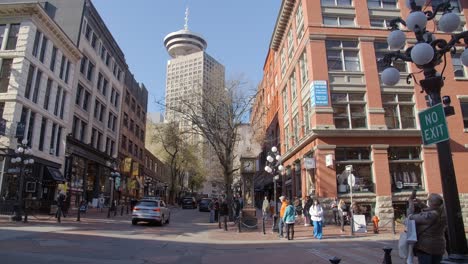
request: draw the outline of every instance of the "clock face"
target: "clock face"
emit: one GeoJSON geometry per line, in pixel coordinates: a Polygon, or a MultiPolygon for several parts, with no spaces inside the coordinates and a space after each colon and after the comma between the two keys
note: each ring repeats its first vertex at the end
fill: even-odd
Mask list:
{"type": "Polygon", "coordinates": [[[246,172],[252,172],[254,170],[254,166],[253,161],[244,161],[243,164],[243,170],[246,172]]]}

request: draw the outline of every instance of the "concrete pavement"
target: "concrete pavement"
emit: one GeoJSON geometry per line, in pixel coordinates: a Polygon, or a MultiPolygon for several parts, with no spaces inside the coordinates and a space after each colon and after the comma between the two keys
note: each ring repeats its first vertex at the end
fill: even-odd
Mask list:
{"type": "MultiPolygon", "coordinates": [[[[384,255],[382,248],[387,245],[396,249],[396,236],[388,234],[374,235],[375,234],[359,235],[352,238],[346,234],[336,233],[334,226],[326,226],[324,230],[325,236],[322,241],[311,239],[312,227],[297,226],[296,239],[292,241],[277,239],[277,234],[268,229],[267,234],[262,234],[260,229],[238,233],[231,223],[228,232],[218,228],[217,224],[208,224],[208,214],[192,210],[173,209],[170,224],[161,227],[144,224],[132,226],[128,215],[113,217],[107,220],[106,213],[90,215],[82,218],[82,222],[76,222],[76,217],[63,219],[61,224],[54,222],[55,218],[38,217],[39,221],[32,217],[29,223],[13,223],[4,217],[0,218],[0,263],[47,263],[59,261],[63,263],[209,263],[296,263],[329,263],[328,259],[336,255],[344,260],[340,263],[381,263],[384,255]]],[[[397,257],[397,252],[393,252],[393,263],[405,263],[397,257]]]]}

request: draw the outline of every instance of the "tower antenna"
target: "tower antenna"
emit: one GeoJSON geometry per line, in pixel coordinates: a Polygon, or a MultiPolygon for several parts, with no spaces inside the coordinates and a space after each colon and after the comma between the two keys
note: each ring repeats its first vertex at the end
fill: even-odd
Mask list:
{"type": "Polygon", "coordinates": [[[188,20],[189,13],[189,9],[190,8],[186,7],[185,16],[185,20],[184,29],[187,30],[188,30],[188,22],[189,18],[188,20]]]}

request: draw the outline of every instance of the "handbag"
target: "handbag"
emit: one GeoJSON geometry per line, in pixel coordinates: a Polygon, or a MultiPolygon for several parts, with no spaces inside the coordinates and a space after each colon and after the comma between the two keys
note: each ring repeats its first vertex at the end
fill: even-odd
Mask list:
{"type": "Polygon", "coordinates": [[[402,259],[406,259],[408,256],[408,244],[409,246],[407,239],[407,234],[406,232],[402,232],[400,235],[398,243],[398,251],[399,255],[402,259]]]}
{"type": "Polygon", "coordinates": [[[399,256],[405,260],[408,256],[410,252],[409,251],[409,245],[417,242],[417,238],[416,225],[414,220],[411,220],[407,219],[406,222],[406,231],[405,231],[400,234],[399,243],[398,241],[399,256]]]}

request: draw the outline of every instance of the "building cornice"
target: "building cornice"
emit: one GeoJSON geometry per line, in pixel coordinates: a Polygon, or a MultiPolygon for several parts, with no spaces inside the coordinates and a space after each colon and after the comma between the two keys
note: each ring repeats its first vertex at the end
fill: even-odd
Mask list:
{"type": "Polygon", "coordinates": [[[18,3],[16,4],[11,3],[7,4],[0,4],[0,17],[16,17],[20,16],[31,17],[35,22],[40,23],[46,28],[47,28],[52,35],[61,43],[72,56],[74,61],[78,61],[81,57],[81,53],[74,43],[62,29],[53,20],[46,12],[39,3],[18,3]]]}
{"type": "Polygon", "coordinates": [[[293,10],[295,5],[296,0],[283,0],[279,12],[273,33],[270,42],[270,48],[274,50],[274,51],[278,51],[280,45],[284,35],[293,10]]]}

